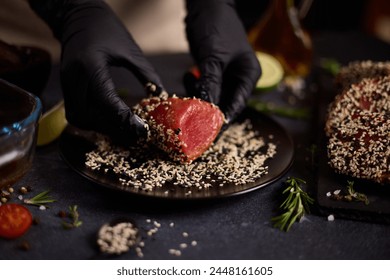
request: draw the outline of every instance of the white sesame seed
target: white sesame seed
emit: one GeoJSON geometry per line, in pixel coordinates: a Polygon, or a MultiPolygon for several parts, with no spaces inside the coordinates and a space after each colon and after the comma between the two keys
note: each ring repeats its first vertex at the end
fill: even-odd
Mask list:
{"type": "Polygon", "coordinates": [[[161,224],[156,221],[154,221],[154,225],[158,228],[162,227],[161,226],[161,224]]]}
{"type": "Polygon", "coordinates": [[[331,222],[335,220],[334,214],[333,216],[332,214],[328,216],[327,219],[328,221],[332,221],[331,222]]]}

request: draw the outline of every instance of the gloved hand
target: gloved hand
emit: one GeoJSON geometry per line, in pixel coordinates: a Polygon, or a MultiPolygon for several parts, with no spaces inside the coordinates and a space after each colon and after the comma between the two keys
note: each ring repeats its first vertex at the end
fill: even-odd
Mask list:
{"type": "MultiPolygon", "coordinates": [[[[246,34],[242,23],[236,13],[233,0],[187,0],[187,4],[186,31],[191,53],[200,71],[200,79],[195,83],[194,93],[196,96],[213,103],[219,105],[228,121],[232,120],[246,107],[246,102],[261,74],[261,69],[254,52],[248,42],[246,34]]],[[[187,91],[191,90],[189,85],[186,85],[187,91]]]]}
{"type": "Polygon", "coordinates": [[[133,142],[145,137],[147,132],[143,121],[136,115],[129,108],[116,93],[114,84],[109,70],[109,66],[122,66],[130,70],[149,91],[154,91],[157,95],[162,89],[160,79],[150,63],[146,60],[137,44],[113,12],[102,0],[30,0],[31,7],[48,23],[54,34],[60,41],[62,46],[61,67],[61,81],[64,97],[67,118],[70,123],[80,128],[98,131],[123,140],[128,143],[133,142]]]}

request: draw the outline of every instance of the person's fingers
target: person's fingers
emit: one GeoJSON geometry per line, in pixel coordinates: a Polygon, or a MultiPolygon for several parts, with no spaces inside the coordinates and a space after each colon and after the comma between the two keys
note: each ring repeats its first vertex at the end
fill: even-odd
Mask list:
{"type": "Polygon", "coordinates": [[[129,42],[126,50],[122,50],[121,52],[117,52],[110,60],[110,64],[118,66],[123,66],[133,73],[144,87],[148,94],[159,95],[164,89],[161,80],[159,76],[151,63],[147,60],[142,51],[137,44],[133,39],[130,34],[128,34],[129,38],[128,37],[129,42]]]}
{"type": "Polygon", "coordinates": [[[195,85],[195,90],[198,98],[205,100],[214,104],[218,104],[220,101],[222,77],[223,70],[221,64],[218,60],[210,59],[206,59],[198,66],[201,74],[200,78],[195,85]]]}
{"type": "Polygon", "coordinates": [[[226,118],[228,122],[233,120],[246,106],[246,103],[252,92],[257,82],[261,75],[261,70],[260,65],[253,52],[247,52],[235,59],[226,70],[224,77],[223,85],[222,89],[223,93],[223,98],[221,106],[226,118]]]}
{"type": "Polygon", "coordinates": [[[116,92],[114,84],[107,65],[96,61],[105,61],[86,55],[83,60],[78,60],[64,66],[61,71],[61,76],[64,93],[65,104],[67,111],[67,118],[69,122],[81,128],[90,129],[107,134],[116,138],[123,138],[126,142],[131,143],[136,141],[142,137],[146,137],[146,129],[142,120],[133,114],[129,107],[123,101],[116,92]]]}

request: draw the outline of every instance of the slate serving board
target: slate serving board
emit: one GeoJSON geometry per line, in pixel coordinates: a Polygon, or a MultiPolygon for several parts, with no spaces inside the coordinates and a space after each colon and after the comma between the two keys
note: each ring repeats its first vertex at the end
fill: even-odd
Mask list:
{"type": "Polygon", "coordinates": [[[316,128],[318,132],[317,143],[318,161],[316,181],[316,198],[320,213],[324,215],[333,215],[337,218],[341,218],[359,220],[382,223],[390,223],[390,184],[382,185],[366,180],[354,178],[344,175],[337,174],[328,164],[328,159],[326,149],[327,139],[324,132],[325,121],[327,109],[330,103],[334,98],[336,94],[336,90],[333,81],[333,77],[320,72],[316,79],[319,87],[318,96],[318,115],[316,120],[314,120],[317,124],[316,128]],[[327,193],[339,189],[343,191],[347,190],[348,181],[353,181],[355,191],[363,193],[368,196],[369,204],[359,201],[347,201],[335,200],[327,197],[327,193]]]}
{"type": "Polygon", "coordinates": [[[337,218],[342,218],[375,222],[390,223],[390,185],[382,185],[365,180],[353,178],[345,175],[336,174],[328,164],[325,146],[326,148],[326,138],[324,134],[318,147],[321,147],[319,151],[319,156],[322,160],[319,161],[317,182],[317,200],[320,212],[325,215],[333,214],[337,218]],[[350,201],[352,202],[337,200],[333,199],[327,196],[328,192],[332,193],[336,190],[346,191],[347,187],[348,181],[353,181],[355,191],[363,193],[366,195],[369,201],[368,205],[360,201],[350,201]]]}

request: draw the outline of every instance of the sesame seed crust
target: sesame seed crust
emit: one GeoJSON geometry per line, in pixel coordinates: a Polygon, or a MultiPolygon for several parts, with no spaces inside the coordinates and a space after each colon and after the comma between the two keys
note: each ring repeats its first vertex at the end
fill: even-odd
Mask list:
{"type": "Polygon", "coordinates": [[[386,71],[390,70],[389,63],[383,63],[363,62],[352,64],[344,69],[338,78],[340,83],[345,82],[343,91],[335,97],[335,99],[329,107],[328,114],[325,126],[325,132],[328,138],[327,151],[330,166],[338,173],[349,175],[353,177],[371,180],[383,184],[390,183],[390,85],[390,75],[387,76],[381,75],[386,71]],[[346,84],[351,81],[355,82],[347,87],[346,84]],[[362,76],[371,78],[358,79],[362,76]],[[347,80],[341,82],[341,77],[347,80]],[[358,71],[363,68],[363,73],[358,71]]]}
{"type": "Polygon", "coordinates": [[[360,82],[363,78],[372,78],[386,76],[390,75],[390,61],[379,62],[375,62],[370,60],[364,61],[355,61],[348,64],[348,65],[341,68],[340,71],[336,77],[336,84],[339,90],[347,89],[353,84],[360,82]]]}

